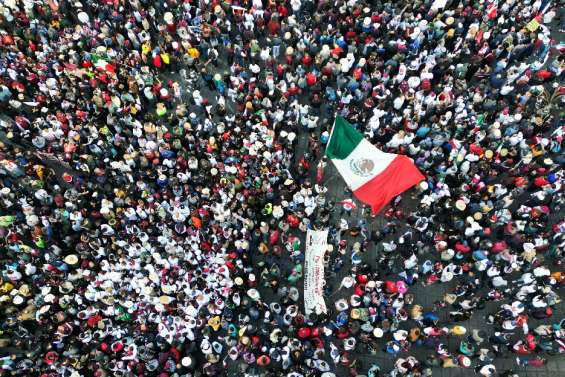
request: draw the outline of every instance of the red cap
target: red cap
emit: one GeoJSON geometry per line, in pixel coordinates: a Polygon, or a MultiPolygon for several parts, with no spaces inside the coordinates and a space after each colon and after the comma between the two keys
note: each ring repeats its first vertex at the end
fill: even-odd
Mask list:
{"type": "Polygon", "coordinates": [[[356,295],[361,296],[365,293],[365,284],[357,284],[354,289],[356,295]]]}
{"type": "Polygon", "coordinates": [[[297,335],[299,339],[305,339],[311,336],[311,332],[310,328],[305,327],[298,329],[297,335]]]}
{"type": "Polygon", "coordinates": [[[311,337],[316,338],[320,335],[319,330],[319,328],[315,327],[311,329],[311,333],[310,335],[311,337]]]}
{"type": "Polygon", "coordinates": [[[367,275],[364,275],[358,274],[356,277],[357,282],[360,283],[365,283],[369,280],[368,279],[367,275]]]}
{"type": "Polygon", "coordinates": [[[117,353],[123,350],[124,346],[123,343],[119,342],[114,342],[111,347],[111,348],[114,353],[117,353]]]}
{"type": "Polygon", "coordinates": [[[258,360],[256,361],[259,366],[266,366],[270,364],[271,359],[266,355],[262,355],[256,359],[258,360]]]}
{"type": "Polygon", "coordinates": [[[56,352],[52,351],[48,352],[47,352],[44,357],[44,361],[49,365],[51,365],[57,361],[59,357],[59,356],[56,352]]]}

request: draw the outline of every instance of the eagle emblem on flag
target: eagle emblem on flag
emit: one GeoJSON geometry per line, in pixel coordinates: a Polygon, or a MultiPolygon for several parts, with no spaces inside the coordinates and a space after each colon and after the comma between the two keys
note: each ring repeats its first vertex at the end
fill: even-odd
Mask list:
{"type": "Polygon", "coordinates": [[[350,162],[350,167],[354,174],[363,177],[370,176],[375,168],[375,163],[371,159],[365,158],[360,158],[358,159],[352,159],[350,162]]]}

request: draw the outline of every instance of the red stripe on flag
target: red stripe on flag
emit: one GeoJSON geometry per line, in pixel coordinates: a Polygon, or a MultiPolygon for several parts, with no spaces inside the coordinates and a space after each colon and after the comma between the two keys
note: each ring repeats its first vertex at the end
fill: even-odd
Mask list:
{"type": "Polygon", "coordinates": [[[370,205],[373,213],[377,213],[393,198],[425,179],[425,178],[409,158],[403,155],[398,155],[387,167],[383,172],[353,192],[355,196],[361,201],[370,205]]]}

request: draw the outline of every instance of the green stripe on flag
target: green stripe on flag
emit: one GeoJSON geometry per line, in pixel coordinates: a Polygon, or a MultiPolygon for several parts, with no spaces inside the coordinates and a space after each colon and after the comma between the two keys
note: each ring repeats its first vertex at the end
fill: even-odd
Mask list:
{"type": "Polygon", "coordinates": [[[331,159],[345,159],[356,147],[363,139],[362,134],[355,130],[350,123],[340,116],[337,116],[334,125],[330,139],[325,153],[331,159]]]}

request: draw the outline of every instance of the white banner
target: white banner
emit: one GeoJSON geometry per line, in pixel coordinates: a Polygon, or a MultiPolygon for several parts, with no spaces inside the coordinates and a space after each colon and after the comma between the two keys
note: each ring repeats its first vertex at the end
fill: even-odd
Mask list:
{"type": "Polygon", "coordinates": [[[327,310],[323,296],[325,283],[324,274],[324,255],[327,249],[327,244],[328,230],[318,231],[308,230],[306,237],[305,262],[304,294],[305,308],[305,312],[307,315],[313,312],[317,314],[326,313],[327,310]]]}
{"type": "Polygon", "coordinates": [[[435,0],[432,5],[430,9],[436,11],[443,9],[446,5],[447,4],[447,0],[435,0]]]}

